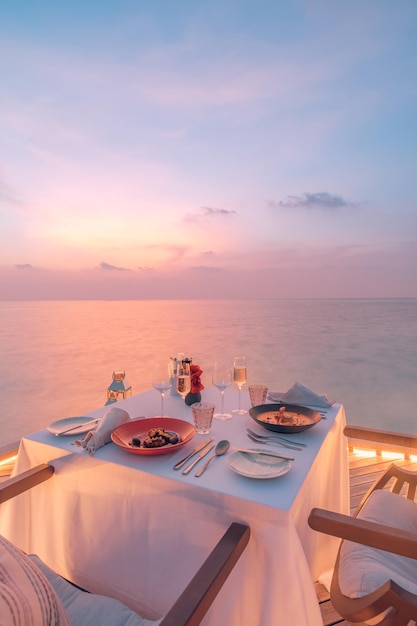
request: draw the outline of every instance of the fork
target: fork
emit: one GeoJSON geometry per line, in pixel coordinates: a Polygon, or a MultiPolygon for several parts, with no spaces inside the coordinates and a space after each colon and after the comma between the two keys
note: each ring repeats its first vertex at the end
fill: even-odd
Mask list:
{"type": "Polygon", "coordinates": [[[273,439],[259,439],[255,437],[249,433],[247,433],[247,435],[250,439],[258,444],[262,444],[275,443],[283,447],[289,448],[289,449],[301,451],[303,448],[292,445],[286,443],[281,440],[273,439]]]}
{"type": "Polygon", "coordinates": [[[252,435],[252,436],[257,438],[266,440],[271,439],[277,439],[286,443],[302,447],[307,447],[307,443],[302,443],[288,439],[279,435],[275,433],[270,435],[261,435],[255,432],[248,428],[247,427],[247,432],[252,435]]]}

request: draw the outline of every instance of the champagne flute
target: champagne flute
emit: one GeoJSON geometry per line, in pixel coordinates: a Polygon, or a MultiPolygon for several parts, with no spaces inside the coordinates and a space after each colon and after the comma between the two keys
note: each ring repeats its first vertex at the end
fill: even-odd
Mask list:
{"type": "Polygon", "coordinates": [[[212,379],[213,385],[217,387],[220,391],[221,397],[221,413],[214,413],[213,417],[220,420],[225,420],[230,419],[233,415],[224,412],[224,395],[225,389],[231,385],[232,381],[232,376],[231,367],[221,362],[216,361],[214,364],[213,369],[212,379]]]}
{"type": "Polygon", "coordinates": [[[182,398],[183,402],[182,416],[185,417],[185,398],[191,389],[191,380],[190,363],[185,361],[180,361],[177,366],[177,390],[179,394],[182,398]]]}
{"type": "Polygon", "coordinates": [[[161,398],[161,417],[164,416],[164,402],[165,392],[172,387],[172,383],[171,370],[170,364],[168,361],[165,363],[161,363],[156,365],[154,369],[154,373],[152,383],[153,387],[160,392],[161,398]]]}
{"type": "Polygon", "coordinates": [[[241,408],[241,391],[242,387],[247,381],[246,356],[234,357],[233,374],[233,378],[238,387],[239,392],[238,395],[239,400],[238,403],[238,409],[233,409],[232,413],[243,415],[247,413],[247,411],[241,408]]]}

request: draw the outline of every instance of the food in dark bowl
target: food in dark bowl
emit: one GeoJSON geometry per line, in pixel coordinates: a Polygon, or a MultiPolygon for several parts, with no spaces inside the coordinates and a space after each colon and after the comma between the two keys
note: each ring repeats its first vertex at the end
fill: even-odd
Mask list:
{"type": "Polygon", "coordinates": [[[302,431],[312,427],[321,420],[321,415],[316,410],[301,406],[281,403],[267,404],[252,407],[249,411],[250,416],[259,424],[268,430],[285,433],[294,433],[302,431]]]}

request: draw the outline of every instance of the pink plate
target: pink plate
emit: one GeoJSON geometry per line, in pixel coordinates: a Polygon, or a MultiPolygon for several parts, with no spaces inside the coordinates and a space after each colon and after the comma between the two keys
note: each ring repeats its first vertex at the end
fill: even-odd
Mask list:
{"type": "Polygon", "coordinates": [[[190,423],[176,418],[164,417],[155,417],[151,418],[143,418],[126,422],[114,430],[111,435],[112,442],[131,453],[143,455],[159,455],[169,453],[175,450],[193,438],[195,434],[195,427],[190,423]],[[138,436],[141,440],[147,437],[148,431],[154,428],[162,428],[167,431],[173,432],[177,434],[179,438],[179,442],[175,444],[168,444],[164,446],[156,448],[150,448],[136,447],[131,445],[132,438],[138,436]]]}

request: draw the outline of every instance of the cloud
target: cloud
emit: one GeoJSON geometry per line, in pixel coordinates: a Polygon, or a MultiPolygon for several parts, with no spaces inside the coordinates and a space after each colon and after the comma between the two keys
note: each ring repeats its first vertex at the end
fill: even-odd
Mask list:
{"type": "Polygon", "coordinates": [[[101,262],[99,268],[99,269],[107,271],[131,271],[130,268],[118,267],[116,266],[105,262],[101,262]]]}
{"type": "Polygon", "coordinates": [[[19,270],[21,270],[32,269],[33,267],[31,264],[27,263],[23,264],[15,264],[15,268],[19,270]]]}
{"type": "Polygon", "coordinates": [[[306,192],[299,196],[288,196],[284,199],[279,201],[270,200],[267,205],[272,208],[309,209],[330,210],[332,211],[345,208],[354,208],[359,207],[360,203],[349,201],[339,196],[331,194],[327,192],[318,192],[312,193],[306,192]]]}
{"type": "Polygon", "coordinates": [[[202,206],[200,211],[190,215],[186,216],[186,221],[199,221],[209,217],[214,217],[221,216],[219,217],[234,215],[238,212],[232,209],[216,208],[206,206],[202,206]]]}
{"type": "Polygon", "coordinates": [[[219,208],[221,209],[205,206],[203,208],[202,206],[203,215],[227,215],[236,214],[236,210],[230,210],[219,208]]]}

